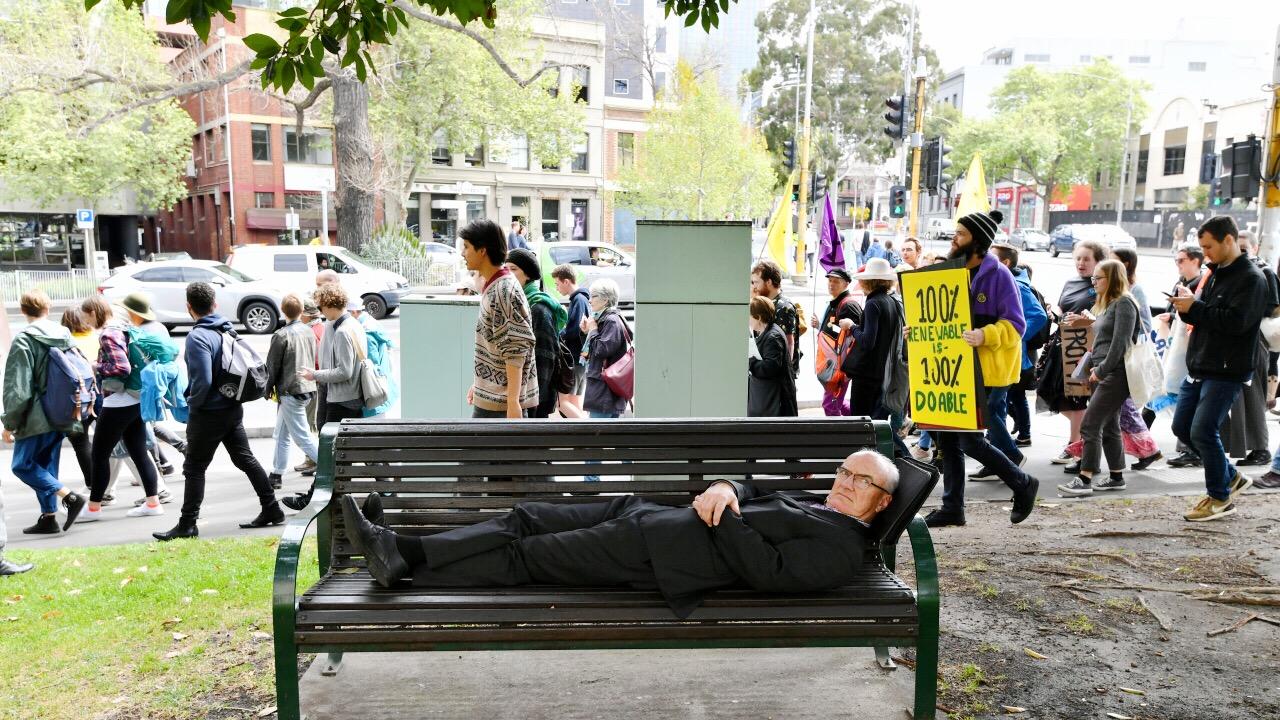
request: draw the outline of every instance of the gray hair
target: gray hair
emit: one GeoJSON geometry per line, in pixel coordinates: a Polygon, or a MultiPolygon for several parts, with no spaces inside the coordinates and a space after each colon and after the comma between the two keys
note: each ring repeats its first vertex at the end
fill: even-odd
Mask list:
{"type": "Polygon", "coordinates": [[[862,450],[852,454],[850,458],[859,459],[866,458],[872,460],[877,468],[877,480],[883,483],[883,488],[891,495],[895,494],[899,481],[899,472],[895,464],[883,454],[873,450],[862,450]]]}
{"type": "Polygon", "coordinates": [[[606,308],[616,308],[619,303],[619,295],[620,291],[616,281],[610,278],[600,278],[593,282],[590,287],[589,294],[591,298],[600,298],[605,301],[606,308]]]}

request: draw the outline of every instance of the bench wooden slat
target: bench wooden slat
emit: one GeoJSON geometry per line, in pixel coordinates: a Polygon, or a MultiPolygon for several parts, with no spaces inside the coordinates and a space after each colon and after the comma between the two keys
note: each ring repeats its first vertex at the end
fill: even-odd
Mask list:
{"type": "Polygon", "coordinates": [[[852,622],[816,622],[796,625],[784,623],[725,623],[703,624],[685,622],[636,626],[625,624],[611,624],[519,627],[423,629],[403,628],[378,630],[364,629],[342,630],[298,630],[297,635],[298,645],[304,648],[310,645],[360,645],[397,644],[401,647],[431,650],[441,645],[478,643],[509,644],[541,642],[568,649],[579,648],[593,641],[631,643],[667,640],[689,643],[702,640],[723,639],[750,640],[771,645],[773,640],[801,642],[811,639],[865,637],[881,640],[916,638],[917,628],[912,624],[898,624],[872,621],[852,622]]]}
{"type": "MultiPolygon", "coordinates": [[[[622,474],[626,475],[683,477],[709,475],[747,476],[755,473],[769,474],[770,464],[723,461],[700,463],[679,462],[601,463],[536,461],[521,463],[514,462],[506,463],[475,462],[455,464],[382,464],[340,465],[336,470],[336,478],[399,478],[519,476],[530,477],[542,477],[622,474]]],[[[792,473],[833,474],[840,461],[836,458],[822,460],[779,462],[771,465],[792,473]]]]}
{"type": "MultiPolygon", "coordinates": [[[[723,460],[787,461],[792,458],[830,458],[838,461],[847,455],[845,442],[826,445],[777,446],[754,443],[735,447],[718,446],[702,447],[606,447],[602,448],[562,447],[542,447],[549,458],[556,460],[684,460],[688,461],[723,460]]],[[[402,463],[433,462],[474,462],[477,451],[473,448],[426,448],[396,448],[342,449],[342,460],[346,463],[389,462],[402,463]]],[[[488,461],[516,461],[529,459],[529,449],[512,449],[503,447],[484,450],[484,459],[488,461]]]]}
{"type": "MultiPolygon", "coordinates": [[[[393,492],[406,495],[505,493],[520,493],[527,496],[541,494],[556,496],[571,492],[611,494],[641,494],[657,492],[686,492],[692,494],[701,493],[712,480],[619,480],[607,479],[596,482],[589,482],[575,479],[558,481],[538,480],[451,481],[446,479],[428,480],[401,480],[385,482],[369,479],[339,479],[334,482],[334,494],[362,494],[372,492],[393,492]]],[[[815,476],[811,478],[754,478],[750,481],[763,490],[805,490],[816,491],[830,489],[832,477],[815,476]]],[[[610,475],[613,468],[625,469],[630,466],[593,466],[599,475],[610,475]]],[[[741,475],[729,479],[742,480],[741,475]]],[[[628,473],[617,473],[622,477],[628,473]]]]}

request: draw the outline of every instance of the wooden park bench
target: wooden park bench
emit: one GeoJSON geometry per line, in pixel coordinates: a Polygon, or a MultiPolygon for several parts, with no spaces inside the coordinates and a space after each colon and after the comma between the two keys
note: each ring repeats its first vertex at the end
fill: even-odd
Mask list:
{"type": "Polygon", "coordinates": [[[399,533],[428,534],[483,521],[523,500],[575,503],[598,501],[599,494],[635,494],[665,504],[687,504],[715,478],[747,478],[763,490],[829,490],[837,467],[850,452],[867,447],[892,455],[888,424],[859,418],[734,419],[551,421],[442,421],[356,420],[325,426],[312,502],[286,525],[277,555],[273,605],[278,713],[285,720],[300,719],[298,654],[325,654],[321,674],[334,675],[345,652],[871,646],[881,667],[893,669],[888,647],[917,647],[914,717],[935,717],[939,601],[936,564],[929,532],[917,512],[937,481],[936,471],[909,460],[899,462],[902,478],[893,502],[871,526],[879,544],[856,583],[830,591],[781,594],[734,589],[712,592],[687,620],[678,620],[658,592],[619,588],[574,588],[539,586],[453,589],[413,587],[407,582],[386,590],[373,581],[346,536],[338,496],[382,491],[387,525],[399,533]],[[298,598],[296,581],[304,535],[317,522],[319,581],[298,598]],[[894,574],[896,544],[904,530],[910,535],[917,586],[914,592],[894,574]],[[589,473],[605,476],[602,482],[583,482],[589,473]]]}

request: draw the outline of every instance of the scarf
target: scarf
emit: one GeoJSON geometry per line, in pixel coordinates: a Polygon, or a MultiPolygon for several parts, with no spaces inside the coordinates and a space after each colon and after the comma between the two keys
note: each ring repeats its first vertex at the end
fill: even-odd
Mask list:
{"type": "Polygon", "coordinates": [[[561,304],[553,299],[546,293],[539,289],[537,281],[532,281],[523,287],[526,297],[531,309],[536,302],[543,302],[551,309],[557,334],[567,326],[568,312],[561,304]]]}

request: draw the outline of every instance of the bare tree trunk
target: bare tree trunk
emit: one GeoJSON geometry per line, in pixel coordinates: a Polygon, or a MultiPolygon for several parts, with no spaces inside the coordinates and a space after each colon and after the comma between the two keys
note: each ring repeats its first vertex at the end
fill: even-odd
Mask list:
{"type": "Polygon", "coordinates": [[[376,180],[374,172],[373,145],[368,116],[369,92],[350,69],[330,70],[333,95],[333,113],[337,162],[336,203],[338,244],[353,251],[358,251],[361,245],[370,239],[374,226],[376,191],[376,180]]]}

